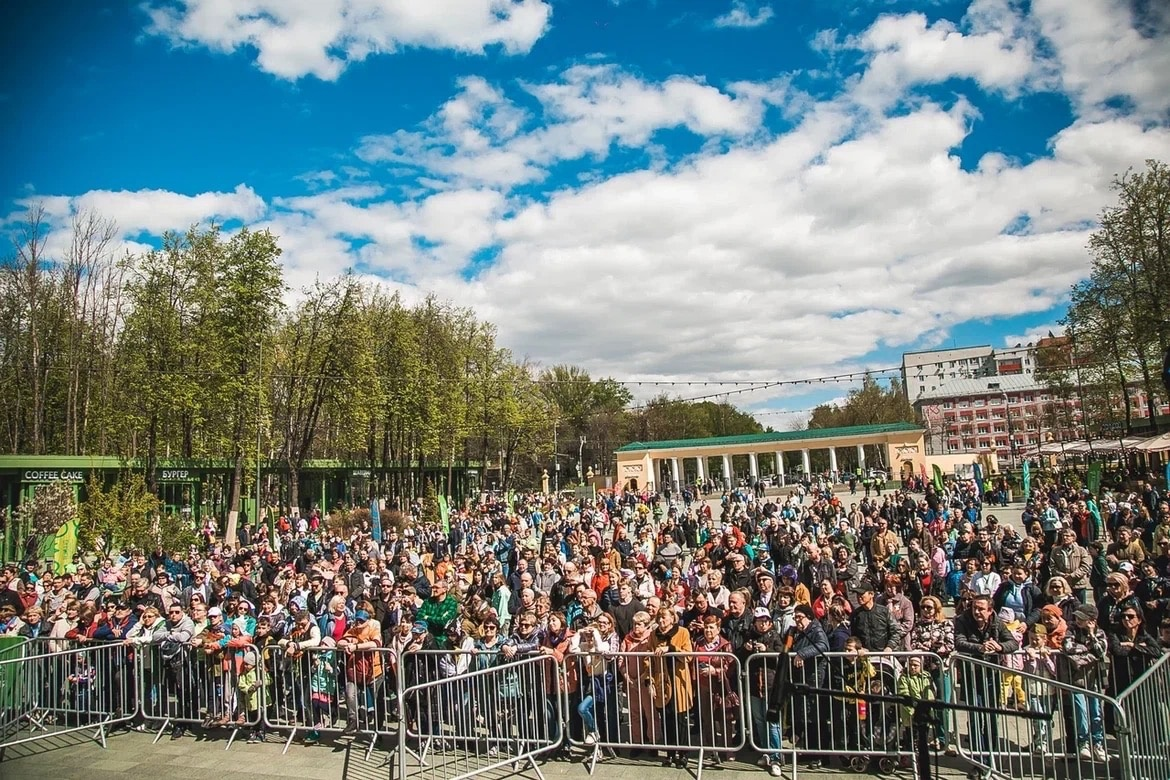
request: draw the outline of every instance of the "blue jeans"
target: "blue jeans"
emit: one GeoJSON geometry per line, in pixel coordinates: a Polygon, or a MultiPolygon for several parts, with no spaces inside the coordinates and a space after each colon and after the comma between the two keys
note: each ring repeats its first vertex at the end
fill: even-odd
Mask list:
{"type": "Polygon", "coordinates": [[[769,721],[767,717],[767,702],[763,697],[750,696],[750,713],[755,745],[759,747],[766,744],[771,750],[767,754],[771,762],[780,762],[779,749],[781,745],[781,735],[779,723],[769,721]]]}
{"type": "Polygon", "coordinates": [[[596,718],[594,711],[594,698],[592,694],[588,694],[583,697],[577,708],[578,715],[580,716],[584,729],[586,735],[597,731],[596,718]]]}
{"type": "Polygon", "coordinates": [[[1082,745],[1091,741],[1093,745],[1104,745],[1105,740],[1101,701],[1095,697],[1091,698],[1082,693],[1073,693],[1072,698],[1076,733],[1078,745],[1082,745]]]}

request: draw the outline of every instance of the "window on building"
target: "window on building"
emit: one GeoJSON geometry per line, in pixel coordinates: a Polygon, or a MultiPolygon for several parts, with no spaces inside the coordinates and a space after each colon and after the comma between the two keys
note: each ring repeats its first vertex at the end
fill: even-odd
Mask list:
{"type": "Polygon", "coordinates": [[[943,408],[946,409],[953,409],[955,404],[951,401],[945,401],[943,404],[943,408]]]}

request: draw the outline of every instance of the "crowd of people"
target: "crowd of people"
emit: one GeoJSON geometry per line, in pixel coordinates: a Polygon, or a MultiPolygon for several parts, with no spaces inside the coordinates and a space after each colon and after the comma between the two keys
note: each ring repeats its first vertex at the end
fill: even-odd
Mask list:
{"type": "MultiPolygon", "coordinates": [[[[749,730],[763,769],[778,777],[782,739],[792,739],[813,766],[848,748],[830,728],[824,707],[861,706],[798,696],[791,717],[777,714],[776,679],[859,691],[884,654],[899,654],[891,688],[914,699],[954,696],[946,661],[955,654],[993,662],[1004,669],[993,686],[961,684],[971,703],[1052,712],[1055,690],[1037,681],[1049,679],[1112,695],[1123,691],[1170,647],[1170,506],[1151,481],[1094,496],[1062,479],[1036,480],[1016,526],[989,511],[1004,498],[1000,486],[950,479],[941,491],[921,483],[866,495],[811,482],[773,492],[747,487],[706,496],[701,486],[673,493],[612,491],[586,501],[533,493],[491,498],[451,513],[448,526],[424,522],[416,504],[402,527],[387,527],[376,540],[367,524],[341,536],[317,515],[281,520],[274,540],[257,528],[244,546],[231,544],[210,527],[201,548],[80,555],[67,571],[54,574],[33,561],[0,570],[0,635],[47,639],[54,650],[100,641],[155,655],[158,682],[202,728],[248,725],[253,741],[264,737],[258,688],[271,685],[266,700],[306,729],[305,742],[315,743],[332,723],[356,733],[397,714],[396,669],[420,649],[450,656],[445,664],[410,666],[412,676],[453,676],[535,654],[576,671],[558,678],[570,703],[568,735],[576,744],[629,743],[635,755],[662,743],[664,765],[685,765],[687,742],[735,745],[740,728],[749,730]],[[230,671],[232,692],[213,707],[196,695],[209,669],[230,671]],[[646,665],[595,663],[615,654],[647,654],[646,665]]],[[[1066,752],[1086,761],[1105,761],[1107,719],[1094,697],[1073,697],[1066,752]]],[[[957,739],[949,717],[938,716],[931,748],[954,754],[957,739]]],[[[1040,756],[1054,752],[1052,720],[1036,720],[1032,748],[1040,756]]],[[[177,739],[190,727],[180,718],[171,735],[177,739]]],[[[412,718],[431,717],[406,701],[412,718]]]]}

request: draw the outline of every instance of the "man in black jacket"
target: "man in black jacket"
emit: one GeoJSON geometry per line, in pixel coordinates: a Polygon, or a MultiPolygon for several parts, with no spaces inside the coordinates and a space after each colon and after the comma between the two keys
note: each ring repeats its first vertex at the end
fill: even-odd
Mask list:
{"type": "MultiPolygon", "coordinates": [[[[996,616],[991,596],[978,595],[973,598],[969,611],[955,618],[954,625],[956,653],[995,665],[971,664],[971,674],[964,675],[967,703],[984,707],[997,707],[1002,675],[998,664],[1000,655],[1013,653],[1019,649],[1019,644],[1012,634],[996,616]]],[[[974,769],[967,775],[974,780],[990,777],[996,761],[994,752],[999,742],[997,716],[974,713],[970,717],[971,742],[975,749],[974,759],[990,770],[974,769]]]]}
{"type": "MultiPolygon", "coordinates": [[[[822,658],[829,650],[829,641],[821,623],[816,620],[812,608],[805,604],[797,604],[794,610],[794,625],[789,634],[791,639],[790,660],[791,665],[790,678],[792,684],[804,685],[815,688],[825,687],[827,680],[827,666],[822,658]]],[[[817,693],[796,698],[802,704],[795,713],[794,728],[800,747],[810,750],[819,750],[828,744],[829,701],[817,693]]],[[[810,768],[820,767],[820,759],[815,757],[810,761],[810,768]]]]}
{"type": "Polygon", "coordinates": [[[875,602],[875,593],[873,584],[868,579],[863,581],[858,592],[858,605],[852,614],[851,625],[852,634],[859,639],[867,652],[891,652],[899,649],[904,635],[902,628],[891,616],[887,608],[875,602]]]}

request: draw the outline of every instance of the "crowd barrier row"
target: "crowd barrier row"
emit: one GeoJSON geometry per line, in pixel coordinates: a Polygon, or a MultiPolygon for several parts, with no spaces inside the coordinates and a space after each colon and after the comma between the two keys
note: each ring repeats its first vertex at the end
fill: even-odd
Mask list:
{"type": "Polygon", "coordinates": [[[797,663],[791,654],[755,653],[743,661],[731,653],[541,653],[367,650],[232,643],[207,647],[32,640],[0,650],[0,749],[62,733],[87,732],[104,745],[109,730],[124,725],[157,732],[156,741],[171,727],[224,731],[228,750],[240,735],[282,734],[285,752],[299,734],[307,744],[338,734],[367,740],[366,759],[380,743],[387,746],[402,775],[458,780],[510,765],[539,769],[536,758],[571,747],[585,750],[588,769],[620,750],[635,758],[647,751],[678,767],[723,762],[747,746],[772,762],[843,759],[857,772],[872,764],[883,771],[911,761],[917,748],[909,706],[865,700],[864,695],[905,696],[1012,709],[993,715],[934,708],[930,750],[953,743],[962,759],[999,777],[1050,777],[1155,780],[1170,778],[1170,656],[1165,656],[1116,698],[959,654],[946,659],[930,653],[824,653],[797,663]]]}

